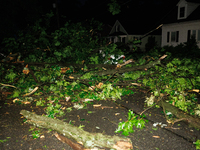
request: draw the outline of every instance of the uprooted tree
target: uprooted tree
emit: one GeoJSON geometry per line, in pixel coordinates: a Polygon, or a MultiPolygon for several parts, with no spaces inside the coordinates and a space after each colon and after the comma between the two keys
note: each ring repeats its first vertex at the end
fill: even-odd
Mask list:
{"type": "MultiPolygon", "coordinates": [[[[118,58],[123,55],[123,50],[118,49],[116,45],[112,43],[107,43],[98,37],[98,33],[100,29],[99,23],[94,21],[74,24],[66,23],[64,27],[52,33],[48,32],[47,27],[40,27],[41,19],[35,26],[29,29],[26,33],[22,32],[19,33],[18,39],[8,38],[4,40],[5,47],[2,55],[0,72],[1,78],[1,91],[11,88],[13,89],[12,97],[14,102],[19,101],[25,103],[36,101],[36,105],[41,106],[46,106],[45,112],[48,117],[62,116],[65,112],[61,109],[62,105],[60,102],[61,99],[71,99],[71,101],[79,101],[86,104],[88,99],[97,100],[116,100],[127,94],[131,94],[133,89],[143,88],[148,89],[150,97],[146,99],[146,104],[150,107],[156,103],[168,111],[174,112],[176,116],[181,118],[175,120],[171,120],[172,124],[180,120],[188,121],[193,126],[199,128],[200,105],[198,101],[196,93],[199,93],[200,81],[200,65],[199,60],[183,58],[173,58],[172,54],[165,51],[159,52],[155,50],[146,56],[130,55],[123,60],[118,58]],[[11,52],[16,52],[13,54],[8,54],[11,52]],[[178,108],[182,111],[177,111],[178,108]]],[[[53,15],[48,13],[47,17],[51,17],[53,15]]],[[[132,43],[138,43],[133,40],[132,43]]],[[[22,112],[23,116],[26,113],[22,112]]]]}

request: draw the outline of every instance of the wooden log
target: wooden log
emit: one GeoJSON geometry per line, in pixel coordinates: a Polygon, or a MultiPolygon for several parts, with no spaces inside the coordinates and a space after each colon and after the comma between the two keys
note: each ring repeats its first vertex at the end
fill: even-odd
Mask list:
{"type": "Polygon", "coordinates": [[[21,110],[20,114],[22,114],[26,119],[27,117],[27,122],[36,126],[40,127],[54,130],[68,138],[76,141],[77,143],[82,144],[83,147],[88,149],[97,148],[107,148],[119,150],[128,150],[133,149],[133,147],[130,139],[128,138],[124,138],[116,136],[104,135],[100,133],[90,133],[79,128],[71,125],[58,119],[49,118],[46,116],[37,115],[28,111],[24,110],[21,110]]]}
{"type": "Polygon", "coordinates": [[[175,120],[175,122],[173,123],[180,121],[187,121],[190,125],[190,126],[200,129],[200,119],[198,117],[194,117],[186,113],[174,106],[164,101],[159,101],[158,104],[159,106],[164,107],[164,109],[170,112],[178,118],[180,119],[175,120]]]}

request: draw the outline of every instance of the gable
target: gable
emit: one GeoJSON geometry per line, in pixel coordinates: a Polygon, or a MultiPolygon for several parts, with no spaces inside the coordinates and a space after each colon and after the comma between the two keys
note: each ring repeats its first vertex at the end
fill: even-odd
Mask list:
{"type": "Polygon", "coordinates": [[[117,19],[109,34],[110,35],[115,35],[113,36],[120,35],[128,35],[128,33],[127,32],[118,20],[117,19]]]}
{"type": "Polygon", "coordinates": [[[164,19],[163,18],[162,24],[167,24],[181,22],[189,21],[200,20],[200,0],[198,0],[198,4],[195,0],[180,0],[175,7],[171,9],[164,19]],[[188,12],[184,13],[188,15],[181,18],[180,17],[180,8],[185,6],[185,11],[186,11],[188,12]]]}
{"type": "Polygon", "coordinates": [[[197,3],[195,0],[180,0],[177,5],[178,7],[177,20],[183,19],[187,19],[197,8],[199,5],[200,7],[200,2],[197,3]]]}
{"type": "Polygon", "coordinates": [[[196,3],[200,3],[200,1],[198,0],[186,0],[187,2],[196,3]]]}

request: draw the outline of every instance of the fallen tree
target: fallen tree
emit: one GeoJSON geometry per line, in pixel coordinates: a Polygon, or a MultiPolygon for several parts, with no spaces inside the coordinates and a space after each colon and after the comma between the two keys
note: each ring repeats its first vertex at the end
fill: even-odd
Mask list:
{"type": "MultiPolygon", "coordinates": [[[[101,76],[108,75],[116,73],[116,69],[117,69],[117,73],[122,73],[129,72],[133,71],[146,70],[150,68],[155,67],[157,65],[162,65],[161,62],[161,60],[165,58],[166,56],[167,58],[167,55],[163,55],[163,56],[159,58],[160,59],[154,61],[147,64],[142,65],[138,66],[136,66],[125,68],[120,68],[123,66],[129,63],[130,63],[134,61],[131,59],[124,63],[125,64],[120,64],[116,65],[115,69],[102,71],[98,71],[90,74],[95,75],[101,76]]],[[[81,77],[81,75],[76,75],[73,77],[81,77]]]]}
{"type": "MultiPolygon", "coordinates": [[[[76,142],[81,144],[80,146],[79,144],[79,149],[83,149],[85,148],[89,149],[94,148],[107,148],[119,150],[126,150],[133,149],[131,141],[129,138],[124,138],[116,136],[102,135],[104,134],[98,133],[90,133],[83,130],[77,127],[71,125],[67,123],[57,119],[54,119],[44,116],[37,115],[28,111],[24,110],[23,110],[19,113],[21,114],[26,118],[28,119],[27,122],[36,126],[40,127],[54,130],[68,138],[72,139],[70,140],[75,140],[76,142]]],[[[63,140],[64,137],[57,134],[56,135],[57,137],[61,139],[61,137],[63,142],[67,141],[68,140],[63,140]]]]}
{"type": "MultiPolygon", "coordinates": [[[[109,55],[121,54],[123,52],[113,43],[100,42],[96,33],[99,31],[100,23],[91,22],[91,25],[84,25],[81,23],[76,24],[66,23],[64,27],[51,33],[47,32],[49,24],[41,28],[39,20],[34,27],[29,28],[30,31],[25,34],[20,33],[17,39],[9,38],[4,41],[5,46],[4,50],[5,54],[1,54],[4,58],[0,63],[1,88],[15,87],[12,98],[22,101],[33,100],[33,97],[38,98],[35,100],[37,106],[43,106],[47,105],[46,114],[52,117],[64,114],[59,103],[60,99],[68,99],[68,96],[75,100],[86,99],[100,100],[121,98],[121,96],[130,94],[131,92],[125,89],[126,85],[136,85],[142,87],[148,87],[155,97],[162,93],[170,96],[170,102],[174,102],[175,106],[184,110],[190,110],[191,114],[200,115],[200,107],[197,101],[191,96],[189,97],[185,91],[195,89],[199,89],[200,81],[200,73],[199,59],[187,59],[173,58],[171,53],[162,50],[159,52],[156,48],[149,52],[149,56],[141,57],[138,55],[136,50],[133,51],[134,55],[127,56],[127,59],[139,58],[127,66],[122,67],[130,61],[126,61],[123,65],[120,60],[116,66],[110,65],[100,64],[110,57],[109,55]],[[21,52],[22,58],[20,53],[6,55],[6,52],[21,52]],[[105,56],[97,52],[102,49],[105,53],[105,56]],[[160,62],[168,55],[168,59],[163,63],[160,62]],[[104,86],[96,87],[100,84],[104,86]],[[181,97],[180,93],[184,93],[181,97]],[[71,65],[71,62],[76,63],[71,65]],[[117,85],[124,85],[120,87],[117,85]]],[[[33,124],[53,128],[57,129],[57,124],[54,125],[45,123],[43,118],[34,120],[28,120],[33,124]]],[[[83,131],[79,131],[75,128],[75,133],[80,132],[75,135],[81,135],[83,131]]],[[[112,143],[111,147],[118,145],[117,140],[112,143]]],[[[25,116],[34,117],[23,110],[25,116]]],[[[141,41],[132,41],[133,46],[141,41]]],[[[97,137],[100,134],[96,134],[91,137],[97,137]]],[[[78,142],[81,139],[77,138],[78,142]]],[[[63,132],[58,132],[63,134],[63,132]]]]}
{"type": "MultiPolygon", "coordinates": [[[[183,74],[185,68],[189,71],[193,72],[197,72],[196,67],[188,69],[185,64],[179,65],[185,61],[180,61],[176,59],[164,65],[160,61],[168,55],[164,55],[156,60],[146,63],[135,64],[130,67],[121,67],[133,62],[132,59],[122,64],[118,64],[112,70],[88,71],[84,72],[85,74],[80,73],[75,73],[71,71],[69,74],[63,75],[60,73],[60,69],[55,72],[56,67],[51,70],[47,68],[47,70],[51,76],[49,78],[48,74],[36,74],[37,70],[33,70],[29,68],[23,69],[26,71],[30,70],[32,77],[36,83],[40,83],[39,80],[47,82],[38,86],[31,92],[27,94],[22,94],[22,97],[26,96],[30,96],[32,94],[36,94],[37,89],[42,88],[46,85],[48,87],[47,83],[57,85],[48,88],[56,93],[60,93],[59,97],[69,97],[76,95],[75,99],[79,100],[81,95],[84,100],[83,94],[85,95],[94,94],[93,98],[105,99],[114,98],[112,99],[119,98],[122,94],[122,90],[115,86],[130,79],[135,83],[129,83],[129,85],[136,85],[142,87],[149,87],[152,93],[156,96],[158,96],[158,93],[164,93],[170,96],[174,104],[180,104],[175,107],[180,106],[185,110],[190,107],[185,99],[189,98],[185,92],[188,89],[196,88],[194,85],[199,85],[199,78],[198,74],[192,76],[189,74],[183,74]],[[90,78],[93,76],[106,77],[102,85],[105,85],[102,87],[100,86],[98,90],[93,90],[102,82],[98,79],[90,78]],[[116,73],[122,74],[123,72],[123,77],[119,80],[112,78],[116,73]],[[57,77],[57,81],[53,82],[52,83],[51,79],[57,77]],[[182,94],[182,98],[180,93],[185,93],[186,97],[182,94]],[[83,78],[79,78],[88,74],[90,74],[83,78]],[[80,91],[86,92],[80,95],[80,91]],[[85,86],[80,85],[83,81],[85,86]],[[41,80],[41,75],[43,75],[43,80],[41,80]],[[87,82],[91,82],[91,87],[87,82]],[[72,86],[68,86],[71,82],[72,86]],[[92,90],[89,90],[92,86],[92,90]],[[60,94],[64,92],[64,95],[60,94]],[[81,86],[84,88],[80,89],[81,86]],[[106,83],[108,81],[111,83],[106,83]],[[64,91],[62,88],[63,85],[64,91]],[[67,80],[69,78],[71,80],[67,80]],[[66,81],[62,79],[66,79],[66,81]]],[[[98,142],[97,145],[93,144],[93,147],[117,147],[118,143],[124,140],[107,137],[100,137],[103,135],[97,134],[90,134],[86,132],[83,133],[84,136],[83,141],[80,140],[78,135],[82,135],[83,131],[77,128],[73,129],[73,133],[77,137],[71,137],[71,133],[72,129],[68,130],[69,132],[63,133],[63,130],[56,126],[48,123],[44,123],[44,118],[37,119],[34,121],[31,116],[29,122],[38,126],[41,126],[55,130],[71,139],[76,140],[77,142],[81,141],[81,142],[84,147],[89,148],[86,141],[88,140],[87,136],[97,139],[101,139],[105,138],[112,139],[111,145],[107,145],[107,143],[103,142],[98,142]]],[[[184,120],[189,122],[193,127],[200,128],[199,125],[200,122],[198,118],[191,117],[190,115],[185,115],[186,113],[181,111],[170,104],[163,101],[162,107],[173,113],[178,119],[171,123],[173,124],[179,121],[184,120]]],[[[53,101],[47,101],[47,103],[55,102],[54,105],[60,101],[54,101],[59,98],[55,96],[56,97],[48,97],[47,100],[56,99],[53,101]]],[[[22,112],[22,114],[26,117],[28,113],[22,112]]],[[[1,84],[5,86],[9,86],[11,85],[5,84],[1,84]]],[[[51,121],[47,120],[47,122],[53,122],[51,121]]],[[[47,114],[51,114],[48,111],[47,114]]],[[[125,143],[129,143],[126,140],[125,143]]]]}
{"type": "Polygon", "coordinates": [[[175,120],[171,122],[172,124],[172,125],[177,122],[181,121],[185,121],[189,123],[191,127],[194,127],[200,129],[200,119],[198,117],[194,117],[186,113],[174,106],[164,101],[159,101],[158,104],[159,106],[163,107],[163,110],[166,110],[170,112],[178,118],[178,119],[175,120]]]}

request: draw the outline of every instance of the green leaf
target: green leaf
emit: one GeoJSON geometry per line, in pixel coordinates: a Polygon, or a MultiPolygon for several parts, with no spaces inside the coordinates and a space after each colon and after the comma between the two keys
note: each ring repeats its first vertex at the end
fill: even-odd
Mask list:
{"type": "Polygon", "coordinates": [[[55,46],[60,46],[60,41],[57,41],[55,44],[55,46]]]}
{"type": "Polygon", "coordinates": [[[143,80],[143,84],[146,86],[147,86],[148,80],[144,78],[143,80]]]}
{"type": "Polygon", "coordinates": [[[200,149],[200,140],[199,139],[195,142],[193,143],[196,145],[196,149],[200,149]]]}
{"type": "Polygon", "coordinates": [[[87,73],[85,74],[80,78],[83,79],[89,79],[93,76],[92,75],[91,73],[87,73]]]}
{"type": "Polygon", "coordinates": [[[57,51],[56,52],[55,50],[54,55],[58,56],[62,56],[62,53],[57,51]]]}
{"type": "Polygon", "coordinates": [[[14,98],[19,97],[20,91],[14,91],[14,93],[12,97],[14,98]]]}
{"type": "Polygon", "coordinates": [[[119,14],[121,12],[120,7],[120,5],[115,1],[117,0],[112,0],[110,1],[113,2],[108,4],[109,8],[109,10],[112,14],[113,15],[119,14]]]}

